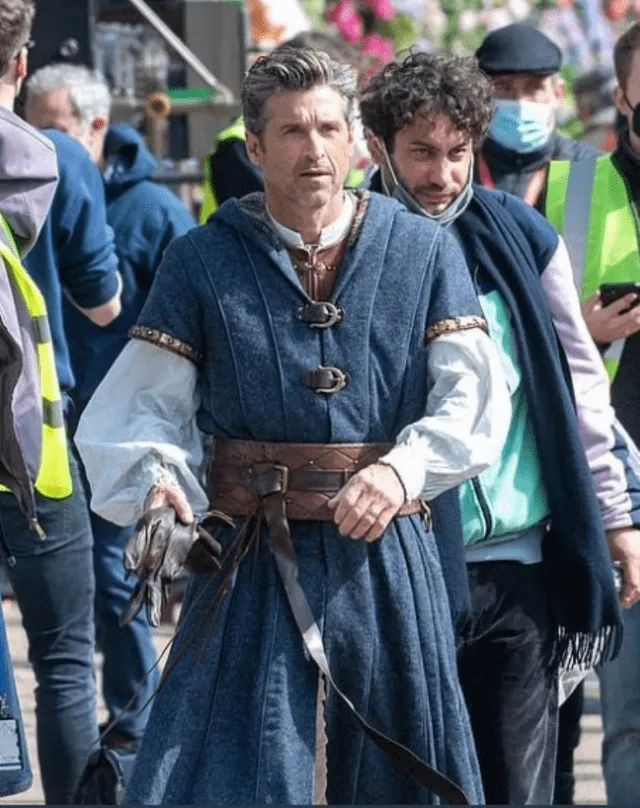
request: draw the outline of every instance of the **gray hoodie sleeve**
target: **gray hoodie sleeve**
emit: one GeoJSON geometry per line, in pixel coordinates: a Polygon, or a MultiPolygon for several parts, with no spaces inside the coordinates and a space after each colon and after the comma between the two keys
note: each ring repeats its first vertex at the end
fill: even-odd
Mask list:
{"type": "Polygon", "coordinates": [[[611,405],[609,380],[600,356],[583,319],[580,303],[574,284],[572,269],[564,240],[560,238],[559,246],[542,276],[542,282],[549,304],[555,326],[568,359],[576,398],[580,433],[596,488],[597,495],[606,529],[632,526],[634,522],[634,486],[630,481],[630,469],[617,447],[620,437],[616,429],[614,410],[611,405]]]}
{"type": "Polygon", "coordinates": [[[0,106],[0,211],[8,221],[22,254],[26,254],[35,242],[48,213],[57,186],[58,174],[56,153],[52,143],[39,132],[10,111],[0,106]]]}

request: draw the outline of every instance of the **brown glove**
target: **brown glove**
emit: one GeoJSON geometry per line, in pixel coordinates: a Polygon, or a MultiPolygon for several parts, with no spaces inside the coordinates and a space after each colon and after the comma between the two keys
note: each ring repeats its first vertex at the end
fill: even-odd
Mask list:
{"type": "Polygon", "coordinates": [[[123,626],[128,624],[145,604],[149,623],[155,627],[159,625],[161,613],[162,599],[166,597],[169,584],[184,572],[211,574],[220,569],[221,546],[203,525],[213,519],[233,524],[231,520],[218,513],[208,515],[190,525],[185,525],[178,520],[173,507],[163,507],[147,511],[140,520],[127,544],[123,560],[126,571],[137,573],[139,579],[128,606],[120,621],[123,626]]]}

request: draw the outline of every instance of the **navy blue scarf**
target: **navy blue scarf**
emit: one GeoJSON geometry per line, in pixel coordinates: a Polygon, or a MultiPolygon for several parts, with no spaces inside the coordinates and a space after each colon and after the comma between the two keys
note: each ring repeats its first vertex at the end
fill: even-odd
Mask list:
{"type": "Polygon", "coordinates": [[[564,666],[595,665],[615,655],[622,639],[621,616],[614,584],[603,524],[592,478],[578,430],[573,393],[567,361],[558,339],[539,278],[557,248],[558,236],[545,220],[518,200],[501,193],[475,187],[472,202],[456,223],[469,266],[482,288],[498,290],[509,310],[551,513],[552,527],[543,544],[543,556],[552,608],[558,624],[557,658],[564,666]]]}

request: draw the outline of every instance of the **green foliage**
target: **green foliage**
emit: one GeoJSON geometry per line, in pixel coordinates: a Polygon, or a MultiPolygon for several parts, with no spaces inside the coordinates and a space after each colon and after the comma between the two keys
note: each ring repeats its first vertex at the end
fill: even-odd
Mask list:
{"type": "Polygon", "coordinates": [[[416,21],[407,15],[396,15],[394,19],[390,21],[377,23],[376,29],[380,34],[393,40],[396,52],[402,52],[410,49],[415,42],[420,33],[420,27],[416,21]]]}

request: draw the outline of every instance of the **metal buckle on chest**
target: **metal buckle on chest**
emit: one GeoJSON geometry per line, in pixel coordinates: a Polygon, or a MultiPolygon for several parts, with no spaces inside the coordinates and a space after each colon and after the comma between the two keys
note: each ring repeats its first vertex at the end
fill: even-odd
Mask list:
{"type": "Polygon", "coordinates": [[[348,383],[348,375],[343,371],[334,367],[326,367],[320,366],[314,370],[308,372],[303,375],[303,383],[315,392],[319,394],[333,394],[345,388],[348,383]]]}
{"type": "Polygon", "coordinates": [[[299,308],[297,316],[299,320],[305,323],[311,328],[315,328],[322,329],[329,328],[341,322],[343,317],[343,310],[332,303],[327,301],[319,302],[314,301],[299,308]]]}

